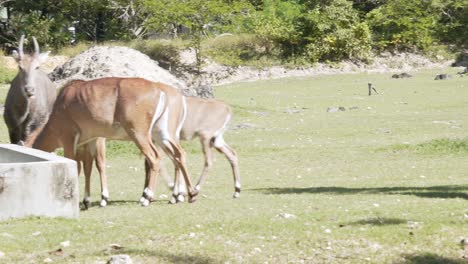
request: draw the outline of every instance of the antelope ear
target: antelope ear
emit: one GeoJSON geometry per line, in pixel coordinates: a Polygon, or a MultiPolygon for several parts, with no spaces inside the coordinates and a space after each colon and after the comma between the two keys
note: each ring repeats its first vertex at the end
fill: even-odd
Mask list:
{"type": "Polygon", "coordinates": [[[20,58],[18,52],[15,50],[13,50],[11,56],[12,54],[12,56],[18,63],[20,60],[20,58]]]}
{"type": "Polygon", "coordinates": [[[50,51],[45,52],[40,54],[39,55],[37,58],[39,65],[47,61],[50,51]]]}

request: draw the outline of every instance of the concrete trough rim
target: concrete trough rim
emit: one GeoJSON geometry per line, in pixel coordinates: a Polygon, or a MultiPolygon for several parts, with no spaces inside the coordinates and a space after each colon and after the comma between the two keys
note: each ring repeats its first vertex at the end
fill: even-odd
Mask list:
{"type": "MultiPolygon", "coordinates": [[[[0,148],[6,149],[18,152],[25,155],[41,159],[43,159],[44,160],[34,161],[31,163],[45,163],[58,162],[75,163],[75,161],[55,154],[56,153],[51,153],[36,149],[30,148],[26,148],[26,147],[14,144],[0,144],[0,148]]],[[[0,166],[5,166],[9,164],[29,164],[32,162],[28,161],[24,161],[26,162],[0,162],[0,166]]]]}

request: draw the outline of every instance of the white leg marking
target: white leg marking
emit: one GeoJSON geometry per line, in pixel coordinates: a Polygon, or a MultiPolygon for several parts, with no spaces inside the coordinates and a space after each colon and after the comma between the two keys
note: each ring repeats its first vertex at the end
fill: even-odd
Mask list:
{"type": "Polygon", "coordinates": [[[154,194],[149,188],[145,188],[144,191],[144,192],[146,196],[146,197],[151,198],[155,195],[154,194]]]}
{"type": "Polygon", "coordinates": [[[177,202],[183,203],[185,200],[185,198],[183,194],[179,194],[177,197],[177,202]]]}
{"type": "Polygon", "coordinates": [[[107,201],[103,199],[102,199],[100,203],[101,208],[102,207],[106,207],[107,203],[107,201]]]}
{"type": "Polygon", "coordinates": [[[215,147],[220,148],[224,146],[225,144],[224,138],[223,137],[223,133],[221,133],[215,137],[214,144],[215,147]]]}
{"type": "Polygon", "coordinates": [[[109,198],[109,193],[107,188],[104,188],[104,189],[101,194],[103,194],[101,195],[107,198],[109,198]]]}

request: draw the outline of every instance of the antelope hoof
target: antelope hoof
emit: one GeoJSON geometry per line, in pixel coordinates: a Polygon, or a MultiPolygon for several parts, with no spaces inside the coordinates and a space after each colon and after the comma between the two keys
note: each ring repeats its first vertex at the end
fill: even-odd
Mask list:
{"type": "Polygon", "coordinates": [[[170,200],[169,199],[169,204],[176,204],[177,202],[177,196],[173,194],[170,200]]]}
{"type": "Polygon", "coordinates": [[[195,190],[189,193],[189,203],[192,203],[196,201],[197,199],[198,193],[200,193],[196,190],[195,190]]]}
{"type": "Polygon", "coordinates": [[[108,202],[108,197],[107,197],[103,195],[101,197],[100,207],[106,207],[108,202]]]}
{"type": "Polygon", "coordinates": [[[239,198],[240,196],[241,189],[238,187],[235,188],[235,194],[234,192],[233,198],[239,198]]]}
{"type": "Polygon", "coordinates": [[[141,197],[139,201],[140,205],[145,207],[149,205],[150,201],[146,198],[145,197],[141,197]]]}
{"type": "Polygon", "coordinates": [[[89,198],[84,198],[83,201],[83,208],[84,210],[88,210],[89,207],[91,203],[89,198]]]}
{"type": "Polygon", "coordinates": [[[183,194],[179,194],[177,197],[177,202],[179,203],[183,203],[185,200],[185,198],[183,194]]]}
{"type": "Polygon", "coordinates": [[[142,197],[142,199],[140,199],[140,205],[144,207],[145,207],[149,206],[150,202],[148,199],[142,197]]]}

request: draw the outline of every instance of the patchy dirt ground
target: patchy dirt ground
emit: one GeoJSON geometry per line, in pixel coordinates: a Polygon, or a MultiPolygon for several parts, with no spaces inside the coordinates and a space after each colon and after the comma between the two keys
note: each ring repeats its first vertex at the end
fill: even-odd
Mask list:
{"type": "MultiPolygon", "coordinates": [[[[117,47],[95,46],[71,59],[65,56],[51,56],[47,62],[42,67],[59,86],[69,80],[74,79],[91,79],[110,76],[132,77],[136,76],[145,78],[155,81],[160,81],[168,83],[183,90],[186,95],[196,95],[204,97],[213,97],[213,91],[212,86],[232,83],[242,81],[251,81],[292,77],[301,77],[321,75],[356,73],[415,72],[424,69],[445,68],[451,65],[455,61],[442,58],[438,58],[437,62],[420,55],[406,53],[394,54],[384,54],[374,59],[372,63],[368,64],[346,61],[333,65],[318,63],[311,67],[301,67],[289,68],[278,66],[260,69],[246,66],[232,67],[221,65],[206,59],[200,75],[195,72],[195,54],[193,50],[188,49],[180,53],[182,66],[169,72],[158,65],[158,63],[139,51],[125,47],[117,47]]],[[[12,57],[3,57],[7,68],[17,68],[16,63],[12,57]]]]}

